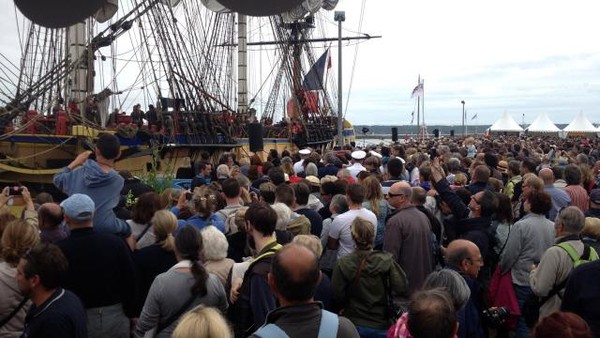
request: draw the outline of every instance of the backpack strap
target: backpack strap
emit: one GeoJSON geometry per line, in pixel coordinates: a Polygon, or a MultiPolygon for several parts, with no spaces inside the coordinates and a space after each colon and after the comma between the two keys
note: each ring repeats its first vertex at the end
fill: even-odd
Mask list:
{"type": "MultiPolygon", "coordinates": [[[[325,310],[321,310],[321,319],[319,329],[318,338],[328,338],[337,337],[338,330],[339,324],[339,317],[335,314],[325,310]]],[[[275,324],[271,323],[262,326],[253,334],[263,338],[273,338],[277,337],[284,338],[290,337],[278,326],[275,324]]]]}
{"type": "Polygon", "coordinates": [[[275,324],[271,323],[262,326],[253,334],[262,338],[275,338],[273,337],[289,338],[289,336],[278,326],[275,324]]]}
{"type": "Polygon", "coordinates": [[[590,259],[591,251],[592,250],[590,246],[586,244],[584,244],[584,249],[582,254],[580,257],[574,248],[571,244],[566,242],[563,242],[556,245],[558,246],[567,252],[571,259],[574,263],[581,260],[586,260],[586,261],[590,259]]]}
{"type": "Polygon", "coordinates": [[[339,316],[326,310],[322,310],[321,320],[319,330],[318,338],[328,338],[337,337],[338,330],[339,324],[339,316]]]}

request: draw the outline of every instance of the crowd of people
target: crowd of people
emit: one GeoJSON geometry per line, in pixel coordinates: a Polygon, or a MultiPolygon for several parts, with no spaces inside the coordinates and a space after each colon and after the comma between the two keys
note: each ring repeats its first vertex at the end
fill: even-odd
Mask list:
{"type": "Polygon", "coordinates": [[[331,150],[302,149],[296,152],[271,150],[265,157],[238,158],[230,152],[213,159],[206,154],[181,173],[190,177],[191,190],[171,188],[157,192],[127,171],[115,171],[115,161],[120,155],[119,139],[109,134],[99,134],[93,151],[83,152],[54,176],[54,185],[68,197],[60,202],[43,192],[33,196],[25,186],[19,190],[25,204],[20,218],[5,210],[12,196],[7,186],[0,195],[0,337],[394,337],[600,337],[600,287],[594,281],[600,274],[600,144],[597,140],[542,138],[445,138],[360,148],[349,146],[331,150]]]}

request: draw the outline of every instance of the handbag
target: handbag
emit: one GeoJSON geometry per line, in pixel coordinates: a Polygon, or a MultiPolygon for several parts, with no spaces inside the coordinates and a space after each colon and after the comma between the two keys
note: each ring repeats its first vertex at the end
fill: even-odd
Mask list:
{"type": "Polygon", "coordinates": [[[521,312],[516,295],[512,282],[512,276],[510,270],[504,274],[502,274],[502,267],[498,265],[491,278],[487,294],[490,307],[504,307],[508,312],[510,316],[506,322],[507,327],[512,330],[516,328],[516,325],[521,312]]]}
{"type": "Polygon", "coordinates": [[[402,314],[408,310],[406,307],[395,303],[391,287],[391,277],[389,273],[386,276],[384,284],[386,291],[386,316],[390,323],[390,324],[394,324],[402,314]]]}

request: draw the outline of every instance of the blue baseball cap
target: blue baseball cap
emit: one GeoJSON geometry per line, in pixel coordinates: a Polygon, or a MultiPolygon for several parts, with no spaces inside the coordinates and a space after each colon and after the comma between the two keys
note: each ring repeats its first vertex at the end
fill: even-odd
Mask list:
{"type": "Polygon", "coordinates": [[[64,211],[64,215],[68,216],[71,219],[76,222],[80,222],[89,220],[93,218],[95,207],[95,203],[88,195],[76,193],[72,195],[66,199],[62,202],[60,204],[64,211]]]}

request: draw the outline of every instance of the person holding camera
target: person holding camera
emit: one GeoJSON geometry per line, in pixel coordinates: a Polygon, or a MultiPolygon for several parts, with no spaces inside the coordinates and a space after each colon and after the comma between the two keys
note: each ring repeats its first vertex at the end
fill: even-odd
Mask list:
{"type": "Polygon", "coordinates": [[[482,338],[486,337],[481,320],[481,315],[484,309],[483,293],[481,284],[477,279],[479,271],[484,264],[482,255],[477,245],[469,240],[458,239],[451,242],[445,252],[445,257],[448,268],[457,271],[465,280],[471,292],[469,299],[464,309],[458,309],[457,318],[459,325],[457,334],[459,338],[473,337],[478,338],[482,338]]]}

